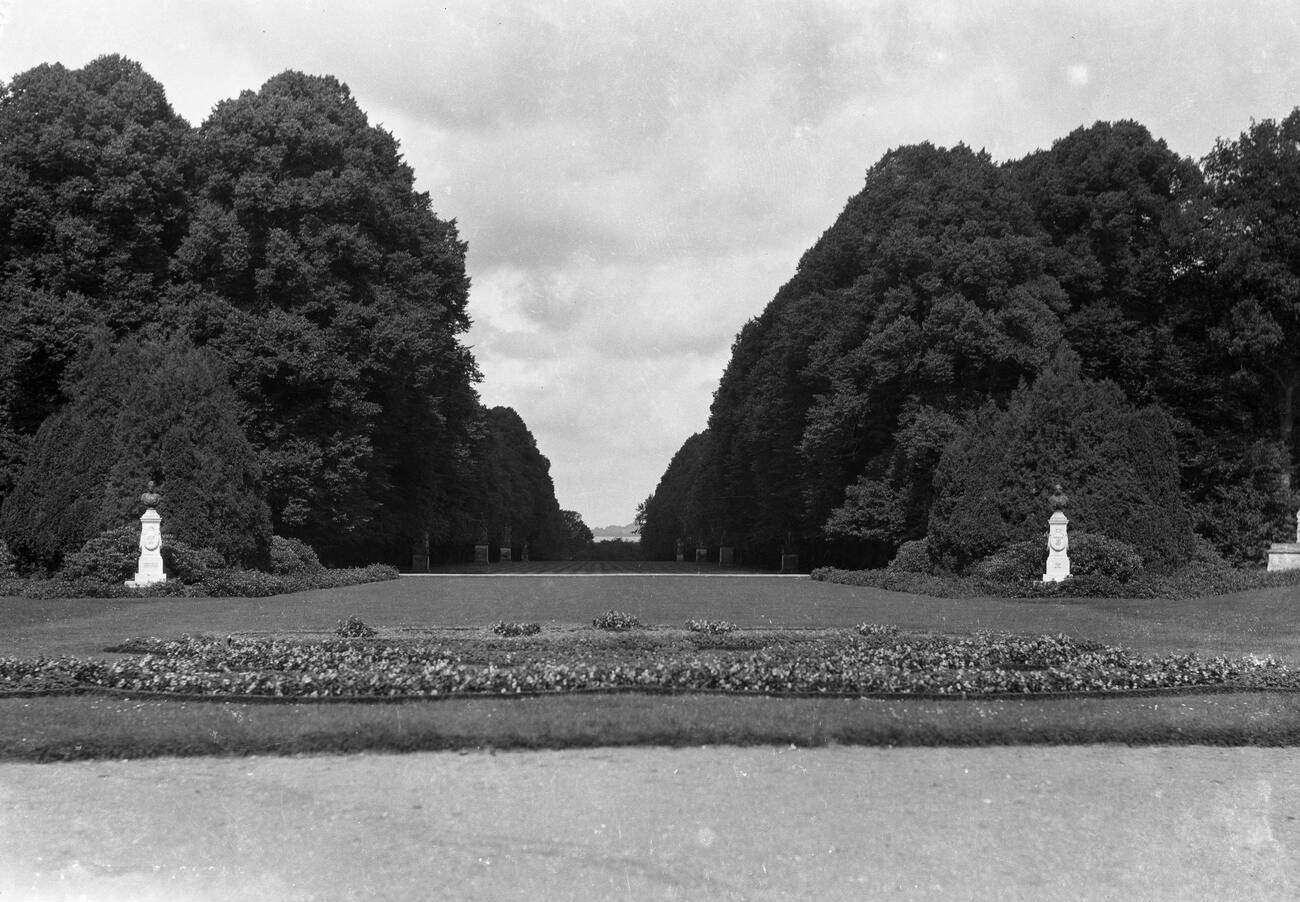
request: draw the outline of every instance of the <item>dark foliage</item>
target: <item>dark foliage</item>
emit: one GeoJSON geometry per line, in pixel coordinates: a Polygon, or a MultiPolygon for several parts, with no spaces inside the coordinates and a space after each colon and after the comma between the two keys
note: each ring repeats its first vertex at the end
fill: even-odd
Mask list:
{"type": "Polygon", "coordinates": [[[971,417],[965,429],[946,447],[934,477],[936,498],[930,513],[928,536],[931,555],[959,570],[1011,544],[1043,535],[1052,509],[1047,497],[1056,482],[1065,486],[1070,498],[1066,513],[1076,531],[1101,533],[1132,545],[1150,565],[1174,567],[1190,559],[1193,545],[1192,523],[1179,491],[1177,456],[1169,423],[1159,408],[1133,409],[1116,384],[1082,379],[1078,357],[1064,351],[1033,384],[1014,393],[1004,411],[990,406],[971,417]]]}
{"type": "Polygon", "coordinates": [[[72,400],[42,425],[20,478],[0,510],[0,531],[20,555],[47,568],[56,568],[63,555],[76,550],[91,537],[118,524],[135,524],[142,510],[139,498],[147,479],[156,480],[163,497],[159,507],[165,529],[194,547],[216,549],[229,563],[258,564],[266,559],[270,525],[255,455],[240,426],[242,411],[221,371],[209,355],[175,339],[167,342],[126,340],[110,350],[107,344],[96,344],[79,360],[68,390],[72,400]]]}

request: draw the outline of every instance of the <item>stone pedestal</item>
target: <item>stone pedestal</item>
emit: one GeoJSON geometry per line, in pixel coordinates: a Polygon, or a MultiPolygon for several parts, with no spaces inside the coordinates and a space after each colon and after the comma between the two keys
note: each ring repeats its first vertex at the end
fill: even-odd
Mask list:
{"type": "Polygon", "coordinates": [[[719,552],[719,565],[734,565],[734,548],[729,546],[721,546],[719,552]]]}
{"type": "Polygon", "coordinates": [[[1067,530],[1068,520],[1063,512],[1057,510],[1049,520],[1048,554],[1043,582],[1061,582],[1070,576],[1070,564],[1068,554],[1068,534],[1067,530]]]}
{"type": "Polygon", "coordinates": [[[675,542],[675,558],[676,562],[684,562],[685,558],[684,553],[684,542],[680,539],[675,542]]]}
{"type": "Polygon", "coordinates": [[[1300,542],[1295,543],[1273,543],[1268,550],[1268,556],[1267,571],[1300,570],[1300,542]]]}
{"type": "Polygon", "coordinates": [[[521,549],[521,554],[520,558],[521,562],[529,562],[530,558],[530,551],[528,543],[526,541],[521,549]]]}
{"type": "Polygon", "coordinates": [[[1267,571],[1276,571],[1295,570],[1300,569],[1300,512],[1297,512],[1296,542],[1287,543],[1273,543],[1268,550],[1268,556],[1267,571]]]}
{"type": "Polygon", "coordinates": [[[695,560],[697,564],[706,563],[708,558],[708,549],[705,547],[696,547],[696,553],[695,560]]]}
{"type": "Polygon", "coordinates": [[[124,583],[129,587],[141,587],[166,581],[161,552],[161,517],[154,508],[150,506],[140,518],[141,525],[140,552],[135,578],[124,583]]]}
{"type": "Polygon", "coordinates": [[[510,546],[500,546],[500,563],[507,563],[512,561],[512,550],[510,546]]]}
{"type": "Polygon", "coordinates": [[[780,573],[794,573],[798,572],[798,554],[782,553],[781,558],[781,564],[780,573]]]}
{"type": "Polygon", "coordinates": [[[474,545],[474,563],[489,563],[489,546],[485,543],[474,545]]]}
{"type": "Polygon", "coordinates": [[[422,538],[415,540],[412,544],[412,550],[411,571],[416,573],[429,572],[429,539],[427,534],[424,534],[422,538]]]}

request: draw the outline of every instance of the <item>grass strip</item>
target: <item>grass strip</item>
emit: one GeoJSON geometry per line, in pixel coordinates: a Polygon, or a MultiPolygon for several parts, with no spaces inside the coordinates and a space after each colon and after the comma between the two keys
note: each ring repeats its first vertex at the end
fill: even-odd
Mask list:
{"type": "Polygon", "coordinates": [[[1291,693],[1251,692],[1226,694],[1063,699],[1049,698],[959,700],[793,699],[699,696],[603,695],[451,700],[438,703],[290,705],[131,700],[92,696],[0,699],[0,759],[36,761],[202,755],[303,754],[491,749],[556,749],[613,746],[767,745],[967,746],[1104,743],[1300,746],[1300,696],[1291,693]]]}

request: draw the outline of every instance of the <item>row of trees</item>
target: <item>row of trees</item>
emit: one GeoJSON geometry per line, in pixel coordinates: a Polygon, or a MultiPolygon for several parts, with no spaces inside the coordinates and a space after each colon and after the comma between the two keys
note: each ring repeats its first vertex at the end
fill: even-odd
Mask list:
{"type": "Polygon", "coordinates": [[[1236,141],[1221,141],[1200,165],[1177,155],[1135,122],[1101,123],[1077,130],[1048,149],[1001,165],[965,146],[943,149],[924,144],[893,149],[867,172],[865,186],[801,261],[794,276],[740,333],[713,402],[707,431],[688,439],[643,507],[643,543],[650,554],[667,557],[676,538],[738,546],[761,558],[799,549],[806,559],[861,566],[886,562],[902,542],[931,535],[963,551],[954,561],[989,543],[968,531],[993,530],[1001,541],[1038,535],[1047,510],[1001,534],[1016,518],[979,493],[1016,494],[1045,509],[1046,482],[1059,481],[1075,494],[1097,497],[1106,470],[1137,454],[1162,456],[1153,469],[1174,477],[1174,489],[1149,485],[1142,529],[1168,528],[1179,539],[1162,552],[1176,560],[1190,553],[1192,530],[1237,561],[1256,560],[1295,508],[1289,482],[1297,464],[1295,415],[1300,366],[1300,123],[1299,110],[1282,121],[1257,122],[1236,141]],[[1093,423],[1060,422],[1056,433],[1012,428],[998,440],[986,438],[990,422],[1048,371],[1060,407],[1072,408],[1071,396],[1088,397],[1093,423]],[[992,466],[991,445],[1014,434],[1026,445],[995,460],[1003,471],[981,478],[954,463],[964,447],[992,466]],[[1154,424],[1135,441],[1109,443],[1112,460],[1069,450],[1095,440],[1102,421],[1108,430],[1154,424]],[[950,514],[962,511],[968,536],[955,539],[950,514]],[[967,497],[955,497],[954,468],[962,473],[967,497]]]}
{"type": "Polygon", "coordinates": [[[173,530],[247,564],[264,559],[271,532],[305,539],[331,561],[410,561],[411,548],[429,540],[444,558],[485,531],[509,527],[541,555],[562,553],[568,538],[544,458],[514,411],[482,408],[474,386],[480,375],[461,337],[470,325],[465,250],[454,223],[436,216],[390,133],[370,125],[344,84],[290,71],[220,104],[197,129],[172,112],[161,86],[133,62],[109,55],[76,70],[44,64],[0,87],[0,535],[31,564],[49,567],[100,529],[129,517],[146,478],[159,481],[173,530]]]}

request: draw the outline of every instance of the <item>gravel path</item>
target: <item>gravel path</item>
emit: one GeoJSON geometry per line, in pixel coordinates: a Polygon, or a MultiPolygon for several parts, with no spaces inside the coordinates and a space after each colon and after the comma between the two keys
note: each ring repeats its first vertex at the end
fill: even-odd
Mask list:
{"type": "Polygon", "coordinates": [[[489,754],[107,761],[52,765],[0,764],[0,900],[96,900],[575,899],[1142,899],[1291,900],[1300,896],[1300,749],[1139,748],[1097,747],[960,749],[641,749],[489,754]]]}

